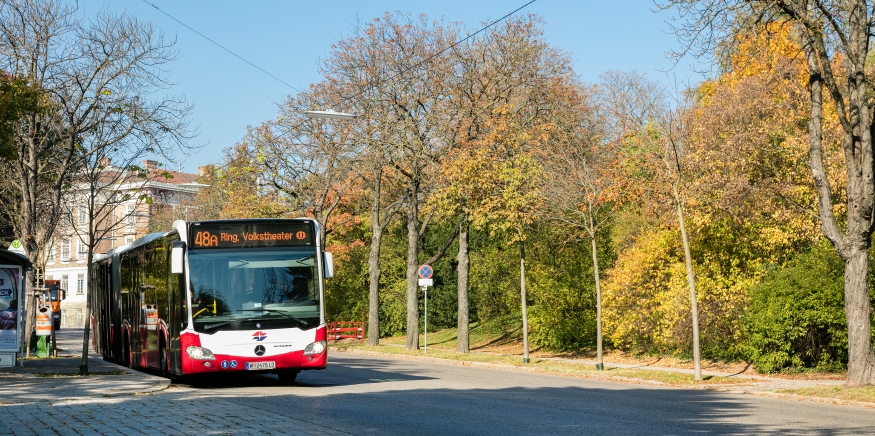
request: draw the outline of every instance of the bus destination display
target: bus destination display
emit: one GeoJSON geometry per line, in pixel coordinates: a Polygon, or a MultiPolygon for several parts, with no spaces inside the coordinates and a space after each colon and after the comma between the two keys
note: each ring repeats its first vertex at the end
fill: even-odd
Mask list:
{"type": "Polygon", "coordinates": [[[191,244],[192,248],[225,248],[248,247],[274,247],[307,246],[313,245],[313,228],[312,224],[304,222],[268,223],[250,223],[245,224],[221,223],[204,223],[191,227],[190,232],[191,244]]]}

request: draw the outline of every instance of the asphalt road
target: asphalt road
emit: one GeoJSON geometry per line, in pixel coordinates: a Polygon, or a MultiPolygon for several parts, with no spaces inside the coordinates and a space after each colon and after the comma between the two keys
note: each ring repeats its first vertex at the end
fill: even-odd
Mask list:
{"type": "Polygon", "coordinates": [[[204,412],[209,413],[209,399],[238,404],[252,410],[250,425],[280,414],[329,429],[355,434],[487,435],[536,434],[782,434],[855,435],[875,433],[875,409],[727,393],[669,388],[649,385],[606,382],[506,370],[336,353],[331,354],[327,370],[302,372],[293,385],[281,385],[275,376],[265,375],[189,380],[157,395],[187,399],[202,398],[204,412]]]}

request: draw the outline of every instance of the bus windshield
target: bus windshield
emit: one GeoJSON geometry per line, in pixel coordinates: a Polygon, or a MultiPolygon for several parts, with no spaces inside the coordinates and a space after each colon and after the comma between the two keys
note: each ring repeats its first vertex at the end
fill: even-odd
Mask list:
{"type": "Polygon", "coordinates": [[[287,249],[262,249],[253,251],[231,250],[189,250],[190,283],[193,321],[195,330],[209,334],[222,330],[234,330],[295,327],[305,329],[317,327],[320,322],[318,275],[313,250],[287,249]]]}

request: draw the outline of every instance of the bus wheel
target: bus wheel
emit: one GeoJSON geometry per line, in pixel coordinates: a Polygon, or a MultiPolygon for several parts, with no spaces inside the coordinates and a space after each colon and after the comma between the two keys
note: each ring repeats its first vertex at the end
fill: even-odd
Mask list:
{"type": "Polygon", "coordinates": [[[130,346],[130,339],[126,336],[123,342],[122,357],[122,361],[123,365],[129,368],[133,368],[132,356],[132,352],[130,346]]]}
{"type": "Polygon", "coordinates": [[[284,372],[280,372],[277,374],[279,378],[280,381],[284,383],[291,383],[295,381],[297,376],[299,373],[299,371],[286,371],[284,372]]]}
{"type": "Polygon", "coordinates": [[[159,355],[161,372],[161,376],[168,378],[172,378],[170,372],[168,368],[167,355],[166,347],[162,341],[160,345],[160,353],[159,355]]]}

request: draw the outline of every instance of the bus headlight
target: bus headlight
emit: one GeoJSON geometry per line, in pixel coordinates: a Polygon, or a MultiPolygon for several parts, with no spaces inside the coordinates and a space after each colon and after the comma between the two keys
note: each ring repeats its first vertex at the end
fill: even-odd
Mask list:
{"type": "Polygon", "coordinates": [[[320,354],[325,351],[326,347],[326,341],[319,341],[309,344],[304,350],[303,355],[311,355],[320,354]]]}
{"type": "Polygon", "coordinates": [[[186,352],[192,359],[201,360],[215,360],[215,357],[212,351],[206,348],[201,347],[197,346],[189,346],[186,348],[186,352]]]}

